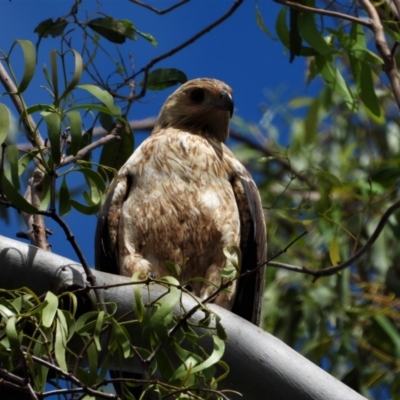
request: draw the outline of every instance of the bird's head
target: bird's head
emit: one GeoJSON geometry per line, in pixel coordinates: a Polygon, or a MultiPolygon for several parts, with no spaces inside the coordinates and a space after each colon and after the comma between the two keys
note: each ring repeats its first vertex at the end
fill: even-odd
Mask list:
{"type": "Polygon", "coordinates": [[[229,121],[233,113],[234,104],[232,97],[232,89],[227,85],[219,80],[203,78],[192,80],[187,82],[170,95],[164,104],[159,115],[153,132],[157,132],[163,129],[169,128],[182,129],[194,134],[205,135],[210,135],[223,142],[227,139],[229,131],[229,121]]]}

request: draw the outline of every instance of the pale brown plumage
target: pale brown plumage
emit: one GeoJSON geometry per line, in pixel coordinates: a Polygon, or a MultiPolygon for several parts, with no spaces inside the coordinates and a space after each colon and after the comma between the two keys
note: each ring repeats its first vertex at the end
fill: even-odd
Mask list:
{"type": "MultiPolygon", "coordinates": [[[[159,277],[171,274],[164,261],[173,261],[180,269],[180,280],[182,284],[195,277],[203,277],[219,285],[221,281],[220,274],[225,261],[222,249],[230,244],[240,246],[243,255],[242,272],[264,264],[266,255],[266,239],[264,219],[260,198],[256,186],[249,173],[224,144],[229,132],[229,120],[234,110],[230,87],[220,81],[211,79],[197,79],[185,83],[168,98],[163,106],[152,134],[132,155],[119,172],[117,182],[107,198],[99,217],[96,235],[96,268],[104,271],[130,276],[136,271],[150,272],[159,277]]],[[[264,282],[264,268],[232,285],[230,293],[220,294],[216,302],[258,325],[264,282]]],[[[192,281],[191,286],[198,297],[205,298],[215,290],[214,286],[192,281]]]]}

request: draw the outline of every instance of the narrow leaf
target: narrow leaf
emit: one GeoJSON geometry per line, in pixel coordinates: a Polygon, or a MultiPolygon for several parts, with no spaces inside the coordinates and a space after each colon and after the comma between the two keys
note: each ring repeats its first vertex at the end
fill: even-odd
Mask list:
{"type": "Polygon", "coordinates": [[[58,103],[58,78],[57,57],[57,51],[53,49],[50,54],[51,75],[51,79],[53,92],[55,100],[55,103],[58,103]]]}
{"type": "Polygon", "coordinates": [[[71,144],[70,148],[71,154],[76,155],[79,150],[80,150],[80,146],[82,137],[82,125],[81,116],[80,112],[76,111],[71,111],[66,114],[66,116],[69,120],[71,140],[71,144]]]}
{"type": "Polygon", "coordinates": [[[14,145],[8,145],[6,149],[6,157],[10,165],[12,183],[16,190],[20,190],[20,185],[18,169],[18,150],[16,146],[14,145]]]}
{"type": "Polygon", "coordinates": [[[61,153],[60,147],[61,125],[60,116],[56,113],[45,113],[44,118],[47,126],[48,136],[50,141],[51,151],[52,157],[55,165],[58,165],[60,163],[61,153]]]}
{"type": "Polygon", "coordinates": [[[66,20],[63,18],[57,18],[54,22],[52,18],[41,21],[34,30],[34,33],[38,33],[38,34],[40,38],[42,37],[46,38],[50,35],[54,38],[61,35],[68,24],[66,20]]]}
{"type": "Polygon", "coordinates": [[[94,31],[108,40],[113,43],[121,44],[125,42],[126,38],[128,38],[132,40],[136,40],[134,26],[131,21],[127,20],[117,20],[107,16],[105,17],[97,18],[89,21],[88,26],[94,31]]]}
{"type": "Polygon", "coordinates": [[[42,313],[42,321],[44,326],[48,328],[53,324],[54,318],[56,314],[59,302],[58,297],[51,292],[50,291],[46,293],[45,301],[47,304],[43,310],[42,313]]]}
{"type": "Polygon", "coordinates": [[[60,97],[60,99],[64,99],[78,84],[81,78],[83,70],[83,62],[82,57],[79,52],[73,49],[71,49],[72,54],[73,53],[75,61],[74,72],[72,79],[63,93],[60,97]]]}
{"type": "Polygon", "coordinates": [[[66,361],[66,348],[68,332],[68,325],[62,310],[57,310],[57,320],[55,340],[54,350],[55,352],[55,357],[58,365],[63,372],[67,373],[68,369],[66,361]]]}
{"type": "MultiPolygon", "coordinates": [[[[177,69],[171,68],[159,68],[149,73],[146,86],[150,90],[161,90],[175,85],[179,83],[186,83],[187,79],[186,75],[181,71],[177,69]]],[[[143,78],[137,86],[144,86],[144,80],[143,78]]]]}
{"type": "Polygon", "coordinates": [[[329,250],[329,254],[332,265],[335,266],[339,264],[340,262],[340,252],[337,238],[335,235],[330,244],[329,250]]]}
{"type": "Polygon", "coordinates": [[[270,39],[275,40],[277,39],[273,37],[273,36],[269,30],[266,26],[263,19],[258,7],[258,3],[257,1],[255,5],[256,15],[256,20],[257,24],[259,27],[270,39]]]}
{"type": "Polygon", "coordinates": [[[315,57],[316,65],[321,75],[330,88],[343,98],[350,110],[354,111],[356,107],[353,96],[346,82],[340,72],[338,68],[324,56],[319,55],[315,57]]]}
{"type": "Polygon", "coordinates": [[[60,187],[59,206],[59,210],[60,216],[64,216],[68,214],[71,210],[70,197],[68,186],[65,177],[64,178],[60,187]]]}
{"type": "Polygon", "coordinates": [[[87,91],[95,97],[101,102],[115,115],[120,115],[121,113],[120,107],[115,106],[114,104],[113,97],[106,91],[94,85],[90,84],[83,84],[76,86],[79,88],[87,91]]]}
{"type": "Polygon", "coordinates": [[[4,175],[1,178],[1,189],[4,193],[9,201],[18,209],[23,212],[30,214],[35,214],[38,210],[24,198],[12,185],[7,179],[4,175]]]}
{"type": "Polygon", "coordinates": [[[35,71],[36,65],[36,54],[35,49],[33,43],[27,40],[17,40],[13,43],[16,43],[20,45],[22,49],[23,53],[24,61],[24,71],[23,76],[19,85],[18,86],[18,92],[21,93],[25,91],[33,77],[35,71]]]}
{"type": "Polygon", "coordinates": [[[314,49],[320,54],[324,56],[327,56],[334,53],[335,51],[325,40],[321,34],[316,27],[314,14],[305,12],[301,12],[298,17],[298,24],[299,32],[304,40],[314,49]]]}
{"type": "Polygon", "coordinates": [[[0,103],[0,145],[4,142],[9,132],[11,124],[11,114],[9,110],[5,105],[0,103]]]}

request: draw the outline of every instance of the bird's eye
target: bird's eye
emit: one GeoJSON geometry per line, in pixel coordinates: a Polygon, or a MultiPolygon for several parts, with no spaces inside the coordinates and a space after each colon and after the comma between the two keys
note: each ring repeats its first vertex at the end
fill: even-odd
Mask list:
{"type": "Polygon", "coordinates": [[[204,90],[200,89],[195,89],[190,93],[190,97],[195,103],[199,103],[198,104],[202,102],[204,98],[204,90]]]}

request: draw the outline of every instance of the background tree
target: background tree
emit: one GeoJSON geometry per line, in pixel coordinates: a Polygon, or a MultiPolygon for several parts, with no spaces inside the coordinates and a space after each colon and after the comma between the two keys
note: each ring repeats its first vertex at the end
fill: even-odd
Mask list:
{"type": "MultiPolygon", "coordinates": [[[[253,125],[237,118],[231,135],[237,140],[236,153],[257,178],[266,209],[270,255],[287,250],[269,263],[268,273],[263,320],[265,328],[360,393],[370,398],[399,398],[399,321],[398,316],[399,271],[396,262],[398,249],[398,162],[399,144],[398,113],[399,95],[395,53],[398,31],[396,2],[375,6],[367,0],[342,3],[281,1],[283,6],[276,20],[276,34],[287,49],[289,62],[307,56],[307,82],[320,81],[316,96],[295,98],[283,103],[279,97],[271,98],[260,125],[253,125]],[[286,147],[277,130],[286,130],[291,136],[286,147]]],[[[19,234],[43,249],[49,248],[44,216],[53,218],[65,232],[83,265],[89,267],[85,259],[88,249],[82,250],[61,218],[70,211],[86,214],[97,213],[107,183],[134,147],[132,127],[151,130],[152,120],[128,122],[136,103],[150,89],[161,89],[187,79],[182,71],[171,68],[158,69],[158,64],[188,46],[233,15],[242,2],[237,1],[226,7],[225,13],[179,45],[135,69],[133,58],[120,51],[122,42],[140,38],[154,44],[155,39],[149,34],[138,31],[131,21],[101,14],[101,8],[84,13],[82,1],[75,1],[67,14],[38,22],[36,48],[27,41],[16,42],[23,52],[23,72],[18,78],[13,76],[13,52],[4,51],[0,77],[8,97],[13,101],[26,136],[32,147],[8,137],[11,105],[6,99],[0,107],[2,147],[1,182],[3,219],[9,216],[11,206],[23,212],[28,228],[28,232],[19,234]],[[29,84],[37,70],[35,56],[49,36],[59,39],[59,48],[47,57],[50,61],[43,71],[51,100],[44,104],[24,104],[25,93],[35,89],[29,84]],[[109,74],[99,73],[98,60],[109,60],[109,74]],[[108,47],[109,42],[116,44],[115,50],[108,47]],[[101,154],[92,150],[102,147],[101,154]]],[[[64,332],[91,333],[86,340],[90,369],[79,369],[80,384],[93,381],[94,352],[103,326],[113,326],[111,343],[124,329],[101,309],[95,314],[84,314],[76,330],[70,317],[76,297],[72,296],[72,309],[54,312],[59,301],[48,295],[44,303],[33,295],[7,292],[3,301],[9,313],[3,310],[2,363],[12,370],[8,355],[11,351],[15,361],[18,356],[21,322],[9,315],[23,315],[30,318],[28,325],[41,336],[35,351],[42,356],[51,357],[51,327],[56,331],[55,349],[60,349],[64,332]]],[[[194,372],[188,386],[205,382],[214,390],[212,376],[216,371],[203,368],[203,382],[194,372]]],[[[273,38],[264,22],[265,12],[261,2],[254,10],[260,28],[273,38]]],[[[39,387],[47,380],[42,369],[30,365],[39,387]]],[[[158,13],[175,12],[188,1],[180,1],[175,6],[158,13]]],[[[65,347],[53,356],[61,368],[65,347]]],[[[221,336],[220,327],[211,333],[217,344],[221,336]]],[[[132,0],[132,7],[152,7],[132,0]]],[[[172,388],[156,387],[165,395],[172,388]]],[[[80,385],[73,381],[71,390],[80,385]]],[[[163,284],[169,287],[175,283],[171,281],[163,284]]]]}

